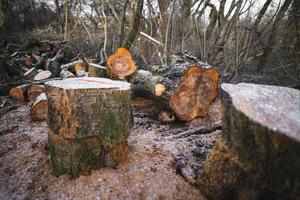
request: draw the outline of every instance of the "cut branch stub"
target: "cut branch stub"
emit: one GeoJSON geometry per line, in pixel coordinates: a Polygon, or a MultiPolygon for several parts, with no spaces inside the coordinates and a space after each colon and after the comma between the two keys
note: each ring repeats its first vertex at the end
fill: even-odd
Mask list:
{"type": "Polygon", "coordinates": [[[123,79],[128,76],[134,73],[137,69],[137,67],[130,54],[129,51],[124,48],[119,48],[115,54],[111,55],[108,59],[108,67],[110,72],[113,76],[117,76],[119,79],[123,79]]]}
{"type": "Polygon", "coordinates": [[[131,107],[131,88],[129,83],[102,78],[86,77],[84,78],[75,78],[65,79],[61,81],[52,81],[45,83],[48,100],[48,115],[49,137],[49,143],[52,163],[54,170],[54,174],[59,175],[68,172],[74,177],[78,176],[79,174],[86,173],[93,169],[103,166],[107,166],[114,167],[127,156],[127,148],[126,141],[133,123],[131,107]],[[96,148],[88,148],[90,142],[96,148]]]}
{"type": "Polygon", "coordinates": [[[174,92],[171,96],[169,101],[169,105],[176,114],[178,118],[184,121],[189,121],[197,117],[205,116],[207,114],[209,106],[214,100],[217,97],[218,83],[219,76],[217,71],[214,68],[206,69],[196,66],[188,68],[181,82],[174,92]]]}

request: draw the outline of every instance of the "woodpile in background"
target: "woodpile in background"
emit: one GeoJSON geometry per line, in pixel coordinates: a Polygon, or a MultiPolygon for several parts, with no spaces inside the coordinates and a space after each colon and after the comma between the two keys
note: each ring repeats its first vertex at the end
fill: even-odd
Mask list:
{"type": "Polygon", "coordinates": [[[210,105],[217,96],[219,76],[217,70],[206,63],[202,62],[188,52],[183,52],[172,55],[168,63],[160,66],[148,66],[143,69],[138,70],[136,65],[129,51],[124,48],[119,48],[115,53],[108,57],[106,66],[101,65],[99,60],[87,58],[81,55],[74,55],[66,43],[55,41],[36,41],[27,48],[26,53],[18,51],[12,54],[10,59],[7,63],[14,71],[24,79],[24,84],[10,89],[10,96],[17,101],[22,102],[28,98],[32,103],[43,90],[42,87],[36,85],[42,85],[46,82],[53,79],[63,79],[81,77],[101,77],[127,81],[132,84],[132,89],[134,97],[144,97],[153,99],[158,108],[157,115],[160,120],[164,122],[171,122],[177,119],[184,121],[189,121],[197,117],[202,117],[206,116],[210,105]]]}

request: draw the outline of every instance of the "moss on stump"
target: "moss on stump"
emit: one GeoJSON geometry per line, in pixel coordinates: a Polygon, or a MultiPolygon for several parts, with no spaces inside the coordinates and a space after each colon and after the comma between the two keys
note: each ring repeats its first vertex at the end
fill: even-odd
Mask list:
{"type": "Polygon", "coordinates": [[[295,199],[300,196],[300,100],[300,92],[294,89],[272,86],[248,84],[241,84],[235,85],[227,84],[223,84],[222,112],[223,116],[223,130],[221,138],[207,158],[203,169],[198,175],[198,180],[199,188],[209,197],[213,199],[295,199]]]}
{"type": "Polygon", "coordinates": [[[126,139],[128,138],[133,121],[131,106],[131,95],[130,84],[118,81],[113,81],[109,79],[88,77],[86,78],[73,78],[60,81],[51,81],[46,83],[46,92],[48,99],[48,115],[49,137],[49,143],[52,163],[55,175],[59,175],[67,172],[74,177],[89,173],[92,169],[96,169],[103,166],[115,167],[122,160],[126,158],[127,150],[126,139]]]}

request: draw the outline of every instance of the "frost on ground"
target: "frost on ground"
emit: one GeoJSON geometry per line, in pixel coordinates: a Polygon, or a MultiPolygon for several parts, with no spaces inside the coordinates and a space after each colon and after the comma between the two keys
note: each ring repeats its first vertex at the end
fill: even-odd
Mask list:
{"type": "Polygon", "coordinates": [[[220,134],[219,130],[206,134],[194,134],[182,137],[175,136],[191,128],[202,126],[208,126],[221,120],[219,111],[220,101],[218,100],[212,105],[209,114],[206,118],[198,119],[188,123],[178,123],[167,125],[161,124],[152,113],[152,103],[147,100],[134,100],[134,117],[135,125],[128,140],[129,150],[128,160],[115,169],[105,168],[93,171],[90,175],[72,179],[67,175],[56,177],[52,175],[47,140],[47,122],[31,122],[28,105],[23,105],[1,116],[0,121],[0,200],[14,199],[137,199],[206,199],[199,190],[192,185],[195,177],[195,171],[200,170],[207,153],[211,149],[216,137],[220,134]]]}

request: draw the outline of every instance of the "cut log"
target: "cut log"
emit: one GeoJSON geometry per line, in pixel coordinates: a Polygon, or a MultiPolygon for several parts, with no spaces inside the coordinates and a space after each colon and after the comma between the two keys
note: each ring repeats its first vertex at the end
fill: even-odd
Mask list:
{"type": "Polygon", "coordinates": [[[49,137],[49,144],[51,156],[51,161],[55,174],[59,175],[67,172],[76,178],[79,174],[84,174],[89,173],[91,169],[95,169],[104,166],[114,167],[127,156],[127,148],[126,141],[133,123],[131,107],[131,89],[129,83],[118,81],[113,81],[109,79],[88,77],[84,78],[73,78],[60,81],[52,81],[45,83],[48,100],[48,115],[49,137]]]}
{"type": "Polygon", "coordinates": [[[91,77],[103,77],[107,74],[106,73],[107,68],[103,66],[93,63],[89,63],[89,67],[88,76],[91,77]]]}
{"type": "Polygon", "coordinates": [[[43,121],[47,119],[47,113],[48,107],[47,102],[47,98],[45,93],[43,93],[36,97],[36,98],[33,102],[30,109],[30,114],[32,121],[43,121]]]}
{"type": "Polygon", "coordinates": [[[24,84],[13,88],[10,90],[9,95],[12,99],[17,101],[19,102],[23,102],[25,99],[27,92],[31,85],[32,84],[24,84]]]}
{"type": "Polygon", "coordinates": [[[218,72],[212,68],[207,70],[197,66],[193,66],[188,69],[183,78],[183,79],[170,98],[169,105],[176,114],[178,118],[184,121],[189,121],[197,117],[203,117],[207,114],[210,104],[214,101],[217,96],[218,82],[218,72]]]}
{"type": "Polygon", "coordinates": [[[27,93],[28,95],[29,102],[31,102],[35,100],[39,95],[45,92],[45,88],[44,85],[32,85],[29,89],[27,93]]]}
{"type": "Polygon", "coordinates": [[[116,53],[110,56],[107,61],[109,71],[112,76],[115,76],[120,79],[123,79],[137,71],[137,67],[130,54],[129,51],[124,48],[119,48],[116,53]]]}
{"type": "Polygon", "coordinates": [[[75,65],[74,67],[75,71],[79,71],[80,70],[85,71],[86,69],[86,63],[81,60],[79,60],[75,65]]]}
{"type": "Polygon", "coordinates": [[[36,81],[48,79],[52,76],[52,73],[49,71],[42,71],[40,72],[34,76],[34,80],[36,81]]]}
{"type": "Polygon", "coordinates": [[[61,71],[60,76],[62,79],[71,78],[75,78],[76,76],[71,72],[65,69],[64,69],[62,70],[61,71]]]}
{"type": "Polygon", "coordinates": [[[289,88],[272,86],[240,83],[236,85],[230,84],[222,84],[222,136],[216,144],[217,144],[207,158],[205,162],[203,170],[199,171],[197,182],[199,188],[211,199],[238,199],[238,197],[244,197],[241,199],[297,199],[300,195],[300,103],[300,94],[299,90],[289,88]]]}
{"type": "MultiPolygon", "coordinates": [[[[75,65],[78,64],[82,63],[82,61],[78,60],[65,64],[61,65],[61,68],[62,70],[65,69],[72,71],[73,71],[77,70],[75,69],[75,65]]],[[[81,66],[79,64],[77,68],[78,68],[81,66]]],[[[80,70],[81,69],[83,68],[80,68],[80,70]]]]}
{"type": "Polygon", "coordinates": [[[35,75],[39,72],[38,71],[35,67],[32,67],[32,68],[28,70],[28,71],[24,73],[24,78],[28,80],[33,80],[35,75]]]}
{"type": "Polygon", "coordinates": [[[189,121],[197,117],[203,117],[207,114],[210,104],[214,101],[217,96],[218,84],[218,72],[213,68],[207,69],[200,66],[185,66],[175,65],[178,67],[166,70],[166,73],[161,75],[162,76],[154,75],[150,71],[140,70],[132,77],[130,82],[133,84],[133,91],[134,95],[140,97],[153,98],[160,109],[172,111],[181,121],[189,121]]]}

